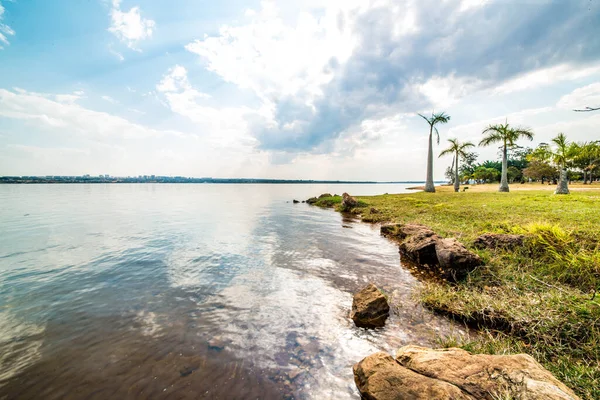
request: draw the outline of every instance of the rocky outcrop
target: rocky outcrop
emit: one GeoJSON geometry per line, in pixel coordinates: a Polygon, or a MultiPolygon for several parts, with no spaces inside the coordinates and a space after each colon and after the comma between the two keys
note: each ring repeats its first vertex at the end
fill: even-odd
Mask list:
{"type": "Polygon", "coordinates": [[[481,235],[475,239],[474,246],[481,249],[514,249],[523,246],[525,238],[525,235],[511,234],[497,234],[487,233],[481,235]]]}
{"type": "Polygon", "coordinates": [[[320,195],[319,198],[320,199],[328,197],[332,197],[333,196],[329,193],[324,193],[320,195]]]}
{"type": "Polygon", "coordinates": [[[387,353],[380,352],[367,357],[353,367],[355,383],[363,399],[374,400],[393,400],[408,399],[415,400],[446,399],[473,399],[473,397],[466,395],[458,388],[450,384],[421,375],[401,366],[387,353]]]}
{"type": "Polygon", "coordinates": [[[395,360],[386,353],[376,353],[367,357],[353,367],[355,382],[363,398],[375,400],[400,399],[481,399],[493,400],[501,398],[528,400],[577,400],[577,396],[530,356],[522,354],[516,355],[473,355],[464,350],[455,348],[436,350],[415,346],[405,346],[399,350],[395,360]]]}
{"type": "Polygon", "coordinates": [[[347,193],[343,193],[341,207],[342,211],[349,211],[359,205],[358,201],[347,193]]]}
{"type": "Polygon", "coordinates": [[[388,317],[390,308],[386,298],[384,295],[374,284],[371,283],[354,295],[352,307],[351,318],[357,327],[372,328],[381,327],[385,325],[385,322],[388,317]]]}
{"type": "Polygon", "coordinates": [[[403,258],[418,267],[426,268],[437,275],[450,280],[457,280],[462,278],[476,267],[482,263],[479,256],[470,251],[454,238],[446,239],[442,238],[429,228],[418,224],[396,224],[381,226],[381,234],[399,241],[399,250],[403,258]]]}
{"type": "Polygon", "coordinates": [[[318,199],[315,197],[313,197],[306,200],[306,203],[310,204],[314,204],[318,202],[318,199]]]}

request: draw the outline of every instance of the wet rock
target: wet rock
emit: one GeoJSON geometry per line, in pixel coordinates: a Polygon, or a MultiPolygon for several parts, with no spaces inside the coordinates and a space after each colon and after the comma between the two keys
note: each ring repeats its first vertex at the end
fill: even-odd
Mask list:
{"type": "Polygon", "coordinates": [[[359,205],[358,201],[347,193],[343,193],[341,206],[342,210],[347,211],[351,210],[359,205]]]}
{"type": "Polygon", "coordinates": [[[325,198],[327,197],[331,197],[333,196],[329,193],[323,193],[325,194],[321,194],[319,197],[319,199],[325,198]]]}
{"type": "Polygon", "coordinates": [[[482,249],[495,249],[499,248],[506,249],[512,249],[523,246],[525,237],[524,235],[512,234],[496,234],[486,233],[488,234],[483,234],[476,238],[474,242],[475,247],[482,249]]]}
{"type": "Polygon", "coordinates": [[[386,353],[380,352],[367,357],[353,366],[355,383],[363,399],[374,400],[392,400],[409,399],[413,400],[450,399],[460,400],[465,399],[475,399],[468,395],[455,386],[439,380],[429,378],[402,366],[386,353]]]}
{"type": "Polygon", "coordinates": [[[435,245],[435,249],[438,263],[441,269],[441,273],[444,278],[454,280],[461,279],[476,267],[482,264],[481,258],[476,254],[470,251],[456,239],[452,238],[446,239],[438,239],[435,245]]]}
{"type": "Polygon", "coordinates": [[[313,197],[306,200],[306,203],[311,204],[313,204],[317,203],[318,199],[315,197],[313,197]]]}
{"type": "Polygon", "coordinates": [[[218,336],[214,336],[216,337],[212,337],[208,342],[208,346],[212,349],[215,350],[222,350],[225,348],[226,344],[224,340],[220,337],[218,336]]]}
{"type": "Polygon", "coordinates": [[[402,256],[408,259],[415,264],[419,265],[432,267],[438,265],[438,262],[436,248],[438,241],[442,240],[430,230],[426,229],[413,231],[415,233],[410,235],[405,233],[407,231],[400,231],[398,237],[404,237],[399,246],[399,250],[402,256]]]}
{"type": "Polygon", "coordinates": [[[374,284],[371,283],[354,295],[352,307],[351,318],[357,327],[372,328],[381,327],[385,325],[385,322],[388,317],[390,308],[386,298],[383,294],[374,284]]]}
{"type": "Polygon", "coordinates": [[[299,201],[295,199],[294,198],[293,203],[296,204],[300,203],[300,201],[299,201]]]}
{"type": "Polygon", "coordinates": [[[392,239],[399,241],[399,250],[403,259],[407,260],[418,268],[425,267],[435,274],[450,280],[458,280],[482,263],[479,256],[469,250],[454,238],[443,239],[428,227],[417,224],[393,224],[381,226],[381,234],[392,239]]]}
{"type": "Polygon", "coordinates": [[[530,356],[525,354],[511,355],[473,355],[464,350],[455,348],[435,350],[416,346],[405,346],[399,350],[396,359],[398,364],[409,369],[422,376],[426,376],[436,381],[450,384],[476,399],[489,399],[508,398],[536,400],[573,400],[578,398],[569,388],[559,381],[530,356]]]}
{"type": "Polygon", "coordinates": [[[301,370],[303,369],[297,368],[287,372],[287,375],[290,381],[292,382],[305,371],[301,370]]]}

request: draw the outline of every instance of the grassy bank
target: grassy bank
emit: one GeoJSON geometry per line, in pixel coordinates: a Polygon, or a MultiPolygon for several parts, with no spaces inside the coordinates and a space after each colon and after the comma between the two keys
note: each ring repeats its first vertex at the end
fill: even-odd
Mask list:
{"type": "Polygon", "coordinates": [[[466,192],[454,193],[450,187],[440,188],[436,194],[422,193],[359,197],[367,206],[356,210],[365,222],[411,222],[427,225],[443,236],[456,237],[485,260],[485,266],[479,268],[458,284],[426,283],[419,298],[426,307],[480,329],[484,334],[472,341],[457,343],[454,338],[442,338],[444,345],[459,345],[471,351],[491,353],[529,353],[585,399],[600,399],[600,295],[594,296],[595,290],[600,290],[600,188],[580,187],[567,196],[553,195],[549,188],[538,185],[518,185],[509,193],[497,193],[497,185],[472,187],[466,192]],[[526,245],[515,251],[491,250],[475,250],[472,245],[477,236],[485,232],[526,234],[526,245]]]}

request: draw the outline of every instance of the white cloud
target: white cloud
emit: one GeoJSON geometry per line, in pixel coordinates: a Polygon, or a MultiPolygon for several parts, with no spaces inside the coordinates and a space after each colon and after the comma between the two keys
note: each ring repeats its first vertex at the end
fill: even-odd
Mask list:
{"type": "Polygon", "coordinates": [[[112,104],[119,104],[119,102],[113,98],[109,96],[105,95],[104,95],[100,98],[112,104]]]}
{"type": "Polygon", "coordinates": [[[202,136],[208,139],[212,145],[232,148],[251,147],[255,145],[255,139],[248,134],[248,125],[245,117],[258,111],[245,107],[224,107],[218,108],[200,103],[209,99],[210,96],[193,88],[188,79],[187,70],[178,64],[166,73],[156,87],[158,92],[162,94],[166,101],[166,106],[172,111],[187,118],[198,125],[202,136]]]}
{"type": "Polygon", "coordinates": [[[562,97],[557,104],[558,107],[564,109],[584,109],[587,107],[600,107],[600,83],[595,83],[576,89],[572,92],[562,97]]]}
{"type": "Polygon", "coordinates": [[[3,18],[5,11],[5,9],[0,0],[0,50],[4,48],[3,45],[9,45],[9,43],[8,36],[12,36],[15,35],[15,31],[9,26],[5,24],[2,23],[3,18]]]}
{"type": "MultiPolygon", "coordinates": [[[[144,40],[151,37],[155,26],[155,21],[150,19],[142,18],[139,6],[132,7],[129,11],[125,12],[121,10],[120,6],[121,0],[113,0],[110,13],[111,19],[111,24],[109,31],[122,41],[126,43],[131,49],[138,50],[136,46],[139,41],[144,40]]],[[[123,56],[118,53],[114,52],[122,61],[123,56]]]]}
{"type": "Polygon", "coordinates": [[[53,95],[30,92],[17,88],[12,91],[0,88],[0,116],[8,118],[24,120],[40,125],[55,128],[59,127],[70,133],[76,133],[97,138],[115,137],[124,138],[137,138],[158,137],[166,135],[182,136],[183,134],[173,131],[160,131],[129,122],[123,118],[103,112],[94,111],[78,105],[75,101],[80,97],[74,94],[62,95],[53,95]]]}
{"type": "Polygon", "coordinates": [[[459,99],[472,93],[482,87],[483,82],[473,78],[463,77],[457,77],[453,74],[445,77],[435,76],[431,78],[424,83],[415,86],[419,92],[427,97],[435,109],[448,107],[456,103],[459,99]]]}
{"type": "Polygon", "coordinates": [[[225,81],[233,83],[242,88],[253,90],[264,101],[275,101],[281,96],[300,96],[308,103],[322,92],[320,87],[332,79],[337,68],[348,60],[356,44],[352,31],[352,22],[348,9],[349,5],[345,4],[346,9],[340,8],[340,4],[328,5],[321,17],[317,17],[307,12],[300,12],[293,26],[286,24],[274,1],[263,1],[259,11],[246,12],[249,22],[238,26],[221,26],[218,36],[206,36],[187,45],[186,49],[202,57],[205,61],[208,69],[222,77],[225,81]]]}
{"type": "Polygon", "coordinates": [[[497,94],[505,94],[518,91],[522,91],[539,87],[552,85],[560,81],[568,81],[575,80],[595,75],[600,73],[600,65],[595,65],[582,68],[581,66],[565,64],[561,64],[553,67],[540,69],[521,75],[498,86],[493,90],[497,94]]]}

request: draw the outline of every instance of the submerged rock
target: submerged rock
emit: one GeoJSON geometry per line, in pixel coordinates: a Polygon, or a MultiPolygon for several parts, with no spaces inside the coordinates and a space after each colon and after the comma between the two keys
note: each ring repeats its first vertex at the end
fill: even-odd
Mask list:
{"type": "Polygon", "coordinates": [[[372,328],[385,326],[385,322],[388,317],[390,308],[386,298],[383,294],[374,284],[371,283],[354,295],[352,307],[351,318],[357,327],[372,328]]]}
{"type": "Polygon", "coordinates": [[[353,366],[354,379],[362,398],[376,400],[407,399],[480,399],[493,400],[497,399],[560,400],[577,400],[578,398],[569,388],[559,381],[529,355],[473,355],[464,350],[455,348],[435,350],[416,346],[405,346],[399,350],[395,360],[388,354],[380,352],[369,356],[353,366]]]}
{"type": "Polygon", "coordinates": [[[359,205],[358,201],[347,193],[343,193],[342,198],[341,209],[344,211],[348,211],[358,206],[359,205]]]}
{"type": "Polygon", "coordinates": [[[300,201],[299,201],[295,199],[294,198],[293,203],[296,204],[300,203],[300,201]]]}
{"type": "Polygon", "coordinates": [[[486,233],[488,234],[483,234],[476,238],[474,242],[475,247],[482,249],[494,249],[498,248],[509,249],[513,249],[524,245],[525,235],[511,234],[496,234],[486,233]]]}

